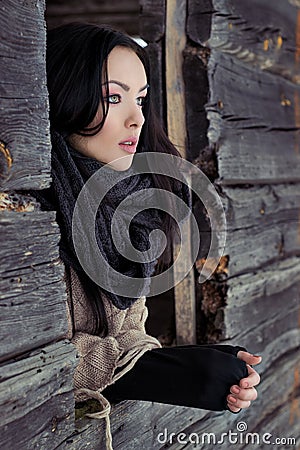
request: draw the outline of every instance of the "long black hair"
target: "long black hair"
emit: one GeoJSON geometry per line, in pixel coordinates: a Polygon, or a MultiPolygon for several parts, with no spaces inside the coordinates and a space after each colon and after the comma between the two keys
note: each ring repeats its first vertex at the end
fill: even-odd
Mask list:
{"type": "MultiPolygon", "coordinates": [[[[140,137],[137,151],[157,152],[180,156],[177,150],[168,138],[154,111],[152,102],[150,65],[147,52],[132,39],[125,34],[109,27],[83,23],[70,23],[48,31],[46,63],[50,110],[50,121],[51,129],[57,131],[66,139],[74,133],[85,136],[94,135],[101,131],[107,115],[109,104],[103,100],[102,84],[107,81],[107,59],[111,51],[118,45],[133,50],[144,66],[149,86],[147,100],[143,108],[143,113],[145,120],[140,137]],[[97,113],[100,104],[102,108],[102,117],[98,124],[91,129],[90,125],[97,113]]],[[[96,332],[105,336],[107,332],[107,322],[99,288],[86,274],[78,274],[84,284],[96,318],[96,332]]],[[[160,270],[170,264],[172,256],[172,236],[176,229],[175,221],[166,213],[162,229],[169,238],[167,247],[156,266],[160,270]]],[[[173,178],[156,174],[155,167],[151,167],[154,186],[165,191],[173,191],[175,186],[178,181],[173,178]]]]}

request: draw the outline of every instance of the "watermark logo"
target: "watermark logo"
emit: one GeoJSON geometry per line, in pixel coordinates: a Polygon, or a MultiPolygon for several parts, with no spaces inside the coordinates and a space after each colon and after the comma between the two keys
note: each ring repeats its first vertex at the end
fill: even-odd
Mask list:
{"type": "Polygon", "coordinates": [[[220,444],[229,445],[227,444],[260,445],[280,445],[282,449],[285,446],[296,446],[296,438],[292,437],[276,437],[270,433],[266,433],[248,432],[248,427],[247,423],[243,421],[239,421],[236,425],[236,430],[231,430],[218,434],[211,432],[197,433],[193,432],[189,434],[181,432],[177,434],[173,432],[169,433],[167,428],[162,432],[157,435],[157,440],[159,444],[174,444],[176,443],[184,445],[190,444],[194,444],[193,448],[197,448],[197,445],[210,444],[216,445],[220,444]]]}
{"type": "Polygon", "coordinates": [[[128,229],[120,229],[118,224],[122,222],[122,217],[126,215],[128,223],[137,214],[146,208],[155,208],[166,212],[172,216],[179,228],[181,241],[178,255],[172,266],[160,274],[151,277],[151,289],[150,293],[143,292],[145,279],[136,277],[130,277],[115,270],[102,254],[97,244],[95,232],[96,215],[101,202],[109,191],[121,181],[133,175],[149,174],[164,175],[178,180],[187,185],[203,204],[210,222],[210,245],[206,259],[201,271],[199,281],[203,283],[213,274],[224,252],[226,237],[226,219],[224,209],[220,198],[214,186],[200,169],[189,162],[176,156],[167,154],[145,153],[135,154],[130,171],[117,171],[106,165],[102,167],[90,177],[80,192],[74,209],[72,227],[73,240],[76,253],[81,265],[90,278],[101,287],[117,295],[128,297],[136,297],[141,295],[156,296],[175,286],[173,271],[180,272],[180,276],[176,278],[176,284],[183,280],[192,268],[197,258],[200,246],[200,235],[196,219],[182,199],[173,193],[168,192],[171,208],[166,204],[164,194],[160,189],[148,188],[146,199],[144,190],[134,192],[123,200],[115,210],[111,226],[111,235],[118,252],[131,261],[148,262],[158,258],[164,251],[166,243],[166,238],[161,230],[157,229],[151,232],[149,237],[150,249],[144,252],[138,250],[131,244],[128,229]],[[188,216],[191,228],[192,242],[184,227],[184,220],[188,216]],[[186,245],[191,247],[191,259],[187,261],[182,250],[186,245]],[[143,201],[138,200],[142,194],[143,201]],[[156,245],[159,240],[160,248],[156,245]]]}

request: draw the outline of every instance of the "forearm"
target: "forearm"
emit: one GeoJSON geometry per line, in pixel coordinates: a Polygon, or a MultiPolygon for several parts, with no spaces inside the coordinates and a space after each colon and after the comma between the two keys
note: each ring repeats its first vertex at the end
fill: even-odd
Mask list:
{"type": "Polygon", "coordinates": [[[245,363],[231,353],[239,351],[233,347],[230,352],[212,346],[206,346],[187,346],[156,349],[146,352],[135,365],[132,370],[114,384],[105,389],[103,393],[110,401],[118,401],[128,399],[153,401],[163,403],[194,407],[212,410],[226,410],[226,396],[229,392],[230,386],[238,384],[239,380],[247,375],[247,369],[245,363]]]}

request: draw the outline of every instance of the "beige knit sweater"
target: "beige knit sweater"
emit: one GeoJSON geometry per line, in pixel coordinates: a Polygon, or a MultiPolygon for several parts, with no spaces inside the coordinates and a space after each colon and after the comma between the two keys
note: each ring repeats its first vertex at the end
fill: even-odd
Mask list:
{"type": "Polygon", "coordinates": [[[67,337],[76,346],[80,358],[74,376],[75,400],[81,401],[96,395],[108,386],[112,384],[130,370],[141,356],[147,351],[162,346],[157,339],[147,334],[145,330],[145,322],[149,313],[145,304],[145,296],[139,299],[129,308],[123,311],[117,308],[103,295],[103,300],[108,322],[108,336],[104,338],[92,334],[94,322],[92,311],[87,299],[84,289],[75,271],[71,269],[69,274],[65,270],[65,279],[67,288],[68,306],[67,310],[69,325],[69,329],[67,337]],[[72,324],[71,313],[73,311],[74,330],[72,324]]]}

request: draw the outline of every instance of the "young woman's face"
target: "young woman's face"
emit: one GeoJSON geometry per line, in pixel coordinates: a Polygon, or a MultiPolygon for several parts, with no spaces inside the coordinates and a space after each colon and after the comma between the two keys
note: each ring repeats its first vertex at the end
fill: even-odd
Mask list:
{"type": "MultiPolygon", "coordinates": [[[[134,154],[137,147],[139,138],[144,121],[142,106],[147,94],[147,80],[145,70],[141,61],[135,53],[130,49],[119,46],[113,49],[109,55],[107,60],[108,82],[108,96],[105,100],[109,107],[107,116],[103,127],[99,133],[94,136],[84,137],[77,135],[72,135],[69,139],[74,148],[83,154],[94,158],[103,163],[109,163],[113,169],[122,171],[127,169],[131,166],[134,154]]],[[[90,125],[92,127],[100,122],[102,114],[101,104],[93,121],[90,125]]],[[[104,84],[103,89],[103,96],[106,97],[106,87],[104,84]]]]}

